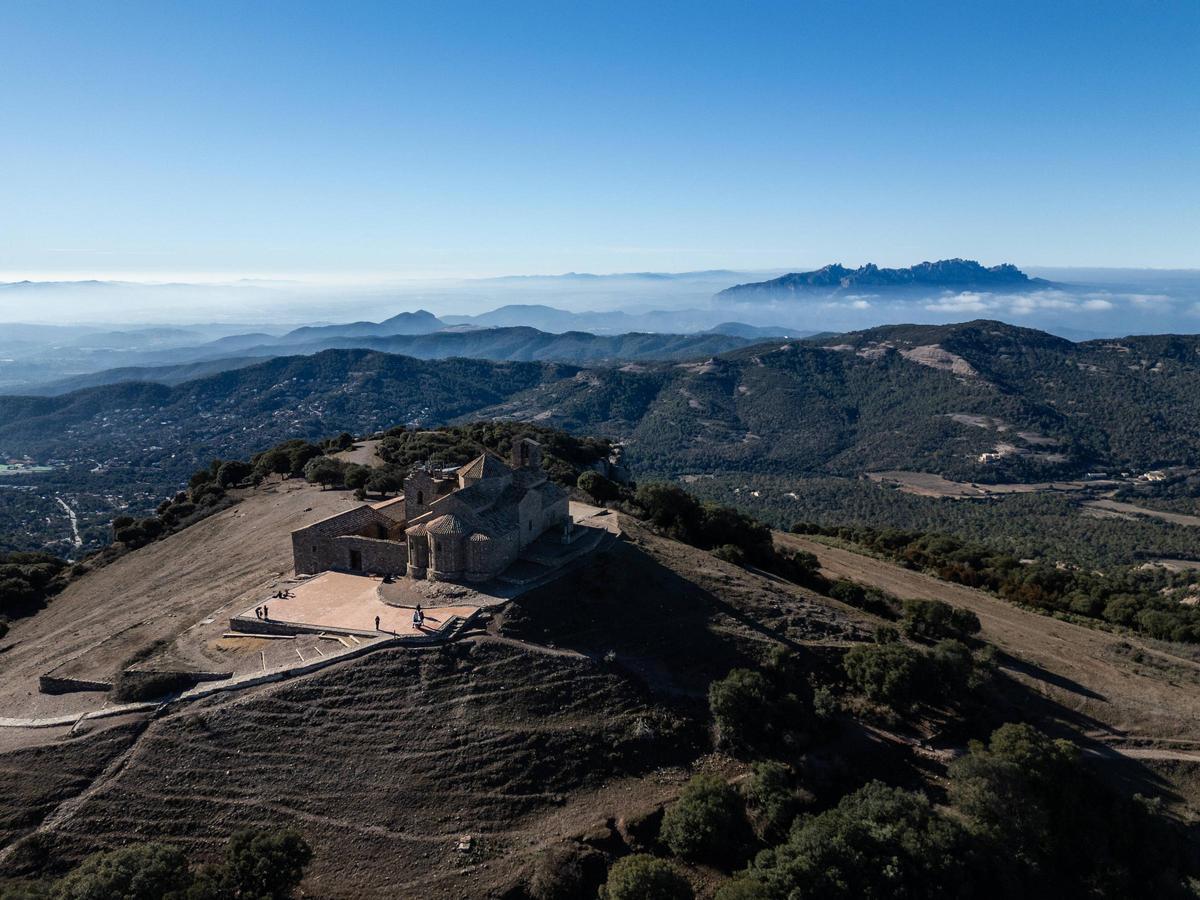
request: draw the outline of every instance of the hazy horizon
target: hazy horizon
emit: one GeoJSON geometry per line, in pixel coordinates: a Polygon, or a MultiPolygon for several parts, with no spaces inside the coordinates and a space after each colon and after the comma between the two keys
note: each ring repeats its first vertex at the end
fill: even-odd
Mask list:
{"type": "Polygon", "coordinates": [[[13,137],[0,148],[0,271],[5,279],[73,280],[93,275],[160,281],[282,276],[345,281],[476,277],[520,273],[679,271],[814,268],[832,261],[900,266],[947,255],[1039,266],[1193,267],[1200,264],[1200,182],[1193,154],[1200,136],[1200,93],[1193,90],[1200,5],[1089,3],[1085,16],[1030,3],[1012,5],[760,4],[555,6],[470,4],[449,9],[382,4],[289,3],[286,17],[270,5],[123,3],[100,8],[49,2],[1,7],[0,104],[13,137]]]}

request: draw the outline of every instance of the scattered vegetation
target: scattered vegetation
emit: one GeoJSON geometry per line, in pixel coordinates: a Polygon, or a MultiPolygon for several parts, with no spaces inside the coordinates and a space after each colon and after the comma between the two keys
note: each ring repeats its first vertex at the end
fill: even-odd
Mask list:
{"type": "Polygon", "coordinates": [[[878,632],[876,643],[854,645],[844,657],[843,667],[851,688],[869,699],[900,712],[906,712],[918,703],[935,701],[952,704],[961,702],[990,679],[994,671],[994,653],[989,646],[974,653],[966,644],[953,638],[944,639],[927,651],[902,643],[892,628],[878,632]]]}
{"type": "Polygon", "coordinates": [[[314,854],[300,833],[292,831],[243,831],[234,834],[227,844],[225,858],[218,864],[192,867],[180,849],[158,843],[141,843],[91,855],[61,879],[0,884],[0,900],[286,900],[294,895],[314,854]]]}
{"type": "Polygon", "coordinates": [[[429,430],[392,429],[385,432],[377,453],[385,464],[405,474],[415,465],[427,461],[436,467],[442,468],[462,465],[478,455],[484,448],[507,460],[514,440],[523,437],[532,437],[542,445],[543,466],[551,479],[568,488],[575,487],[580,477],[596,465],[606,463],[615,451],[611,442],[602,438],[578,437],[564,432],[527,423],[507,422],[478,422],[470,424],[429,430]]]}
{"type": "Polygon", "coordinates": [[[800,584],[824,588],[825,582],[818,572],[819,566],[815,556],[805,552],[786,553],[775,549],[771,531],[765,524],[731,507],[702,503],[678,485],[654,482],[640,485],[634,494],[630,506],[633,511],[667,536],[699,548],[713,551],[720,559],[737,564],[751,564],[764,568],[800,584]]]}
{"type": "Polygon", "coordinates": [[[61,589],[70,575],[67,562],[52,555],[38,552],[0,553],[0,638],[7,632],[7,620],[31,613],[42,606],[48,598],[61,589]]]}
{"type": "MultiPolygon", "coordinates": [[[[982,544],[967,543],[946,535],[863,528],[829,528],[800,524],[792,529],[798,533],[818,533],[850,541],[911,568],[926,570],[945,580],[989,591],[1014,602],[1048,612],[1069,615],[1127,628],[1154,638],[1183,642],[1200,642],[1200,607],[1181,603],[1184,593],[1200,579],[1197,571],[1172,573],[1158,567],[1119,567],[1101,572],[1040,562],[1027,564],[982,544]]],[[[945,618],[948,611],[925,607],[914,609],[904,606],[905,630],[924,637],[938,637],[924,632],[930,628],[943,636],[965,636],[971,619],[966,618],[957,625],[945,618]],[[936,623],[929,616],[941,617],[936,623]]],[[[949,613],[969,617],[969,612],[949,613]]]]}
{"type": "Polygon", "coordinates": [[[872,782],[842,797],[831,809],[798,818],[783,842],[759,852],[745,873],[717,892],[721,900],[784,900],[789,897],[868,898],[919,897],[923,898],[1122,897],[1133,896],[1188,897],[1188,878],[1197,874],[1184,839],[1153,805],[1140,798],[1125,799],[1094,778],[1081,765],[1073,744],[1052,740],[1029,725],[1007,724],[996,730],[987,743],[977,742],[949,768],[949,807],[944,811],[934,807],[923,793],[872,782]]]}

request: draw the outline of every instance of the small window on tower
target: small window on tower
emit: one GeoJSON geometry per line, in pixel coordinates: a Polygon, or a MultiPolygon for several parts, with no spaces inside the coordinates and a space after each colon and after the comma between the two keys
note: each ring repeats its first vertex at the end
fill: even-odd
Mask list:
{"type": "Polygon", "coordinates": [[[423,496],[423,491],[417,491],[417,505],[424,505],[423,496]]]}

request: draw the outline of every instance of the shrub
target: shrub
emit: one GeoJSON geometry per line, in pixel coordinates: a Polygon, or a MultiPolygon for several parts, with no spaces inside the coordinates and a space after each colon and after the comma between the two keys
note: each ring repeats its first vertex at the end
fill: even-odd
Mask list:
{"type": "Polygon", "coordinates": [[[201,469],[193,473],[189,480],[189,487],[193,489],[197,489],[212,482],[214,475],[209,469],[201,469]]]}
{"type": "Polygon", "coordinates": [[[970,690],[974,685],[975,661],[969,648],[960,641],[946,638],[933,647],[926,658],[927,669],[931,680],[950,700],[970,690]]]}
{"type": "Polygon", "coordinates": [[[190,886],[192,879],[187,860],[180,850],[160,844],[136,844],[131,846],[90,856],[57,885],[55,896],[64,900],[159,900],[174,895],[178,896],[190,886]]]}
{"type": "Polygon", "coordinates": [[[902,602],[903,616],[901,626],[905,634],[910,637],[931,640],[937,640],[948,637],[965,638],[977,633],[981,627],[977,616],[971,611],[954,607],[944,602],[935,600],[907,599],[902,602]]]}
{"type": "Polygon", "coordinates": [[[694,894],[689,882],[668,862],[645,854],[636,854],[619,859],[610,869],[607,882],[602,890],[602,897],[606,900],[694,900],[694,894]]]}
{"type": "Polygon", "coordinates": [[[114,531],[114,537],[116,541],[133,548],[139,547],[146,543],[147,539],[147,535],[140,525],[134,524],[114,531]]]}
{"type": "Polygon", "coordinates": [[[305,479],[311,483],[319,483],[323,488],[342,483],[345,468],[344,464],[331,458],[322,456],[310,459],[304,467],[303,472],[305,479]]]}
{"type": "Polygon", "coordinates": [[[853,687],[870,699],[901,711],[910,707],[919,692],[922,663],[921,655],[913,649],[900,643],[860,644],[852,648],[844,658],[843,667],[853,687]]]}
{"type": "Polygon", "coordinates": [[[369,467],[361,465],[351,465],[346,468],[343,480],[346,487],[355,490],[365,489],[372,472],[369,467]]]}
{"type": "Polygon", "coordinates": [[[712,555],[723,561],[736,565],[744,565],[746,561],[746,557],[744,551],[740,548],[731,544],[725,544],[712,549],[712,555]]]}
{"type": "Polygon", "coordinates": [[[272,831],[243,830],[234,834],[229,842],[225,864],[225,878],[233,897],[261,900],[287,900],[303,878],[304,871],[313,858],[313,851],[303,837],[294,830],[272,831]]]}
{"type": "Polygon", "coordinates": [[[766,680],[760,672],[744,669],[733,669],[724,679],[711,683],[709,690],[709,704],[718,732],[718,741],[736,745],[750,746],[756,743],[762,724],[761,713],[768,705],[766,680]]]}
{"type": "Polygon", "coordinates": [[[618,485],[594,470],[586,470],[579,475],[575,485],[599,503],[603,504],[618,499],[621,493],[618,485]]]}
{"type": "Polygon", "coordinates": [[[800,799],[793,785],[793,776],[788,766],[776,761],[755,762],[743,789],[750,820],[757,835],[764,840],[775,841],[785,836],[800,807],[800,799]]]}
{"type": "Polygon", "coordinates": [[[811,701],[811,692],[792,654],[777,646],[760,670],[734,669],[724,678],[713,682],[709,689],[709,705],[716,729],[717,743],[736,750],[768,754],[786,746],[790,749],[809,736],[817,724],[811,701]]]}
{"type": "Polygon", "coordinates": [[[740,843],[740,827],[743,823],[740,800],[736,790],[717,775],[701,774],[693,777],[685,787],[677,801],[666,809],[660,831],[660,839],[675,855],[691,860],[710,860],[728,857],[731,850],[740,843]]]}
{"type": "Polygon", "coordinates": [[[195,504],[185,499],[186,500],[174,502],[160,515],[163,522],[172,527],[195,512],[196,508],[195,504]]]}
{"type": "Polygon", "coordinates": [[[250,478],[253,472],[253,465],[240,460],[231,460],[222,463],[216,474],[216,481],[219,486],[225,488],[234,486],[250,478]]]}
{"type": "Polygon", "coordinates": [[[894,602],[886,595],[878,590],[867,589],[851,580],[836,580],[827,590],[828,596],[854,607],[890,620],[896,619],[898,615],[894,602]]]}
{"type": "Polygon", "coordinates": [[[873,634],[874,642],[878,644],[888,644],[900,642],[901,638],[900,630],[890,625],[880,625],[875,630],[873,634]]]}
{"type": "Polygon", "coordinates": [[[793,826],[787,842],[756,860],[750,875],[764,884],[770,897],[814,897],[851,900],[883,900],[897,897],[954,898],[965,894],[969,886],[964,865],[967,836],[961,827],[937,814],[924,796],[874,782],[842,798],[837,806],[818,815],[806,817],[793,826]]]}
{"type": "Polygon", "coordinates": [[[225,496],[225,491],[221,487],[214,483],[206,483],[200,487],[192,490],[189,495],[192,502],[199,506],[213,506],[225,496]]]}

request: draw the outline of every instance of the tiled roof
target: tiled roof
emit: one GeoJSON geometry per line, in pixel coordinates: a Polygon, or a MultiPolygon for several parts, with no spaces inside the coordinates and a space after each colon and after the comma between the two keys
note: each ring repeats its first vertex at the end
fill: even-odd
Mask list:
{"type": "Polygon", "coordinates": [[[475,532],[470,535],[468,539],[471,542],[479,542],[479,543],[492,541],[488,535],[481,532],[475,532]]]}
{"type": "Polygon", "coordinates": [[[453,514],[447,514],[431,520],[425,527],[428,533],[443,535],[464,534],[469,531],[467,524],[459,517],[453,514]]]}
{"type": "Polygon", "coordinates": [[[511,469],[501,460],[493,454],[486,452],[470,462],[461,467],[458,471],[459,476],[463,478],[478,479],[482,480],[502,476],[506,474],[511,474],[511,469]]]}

